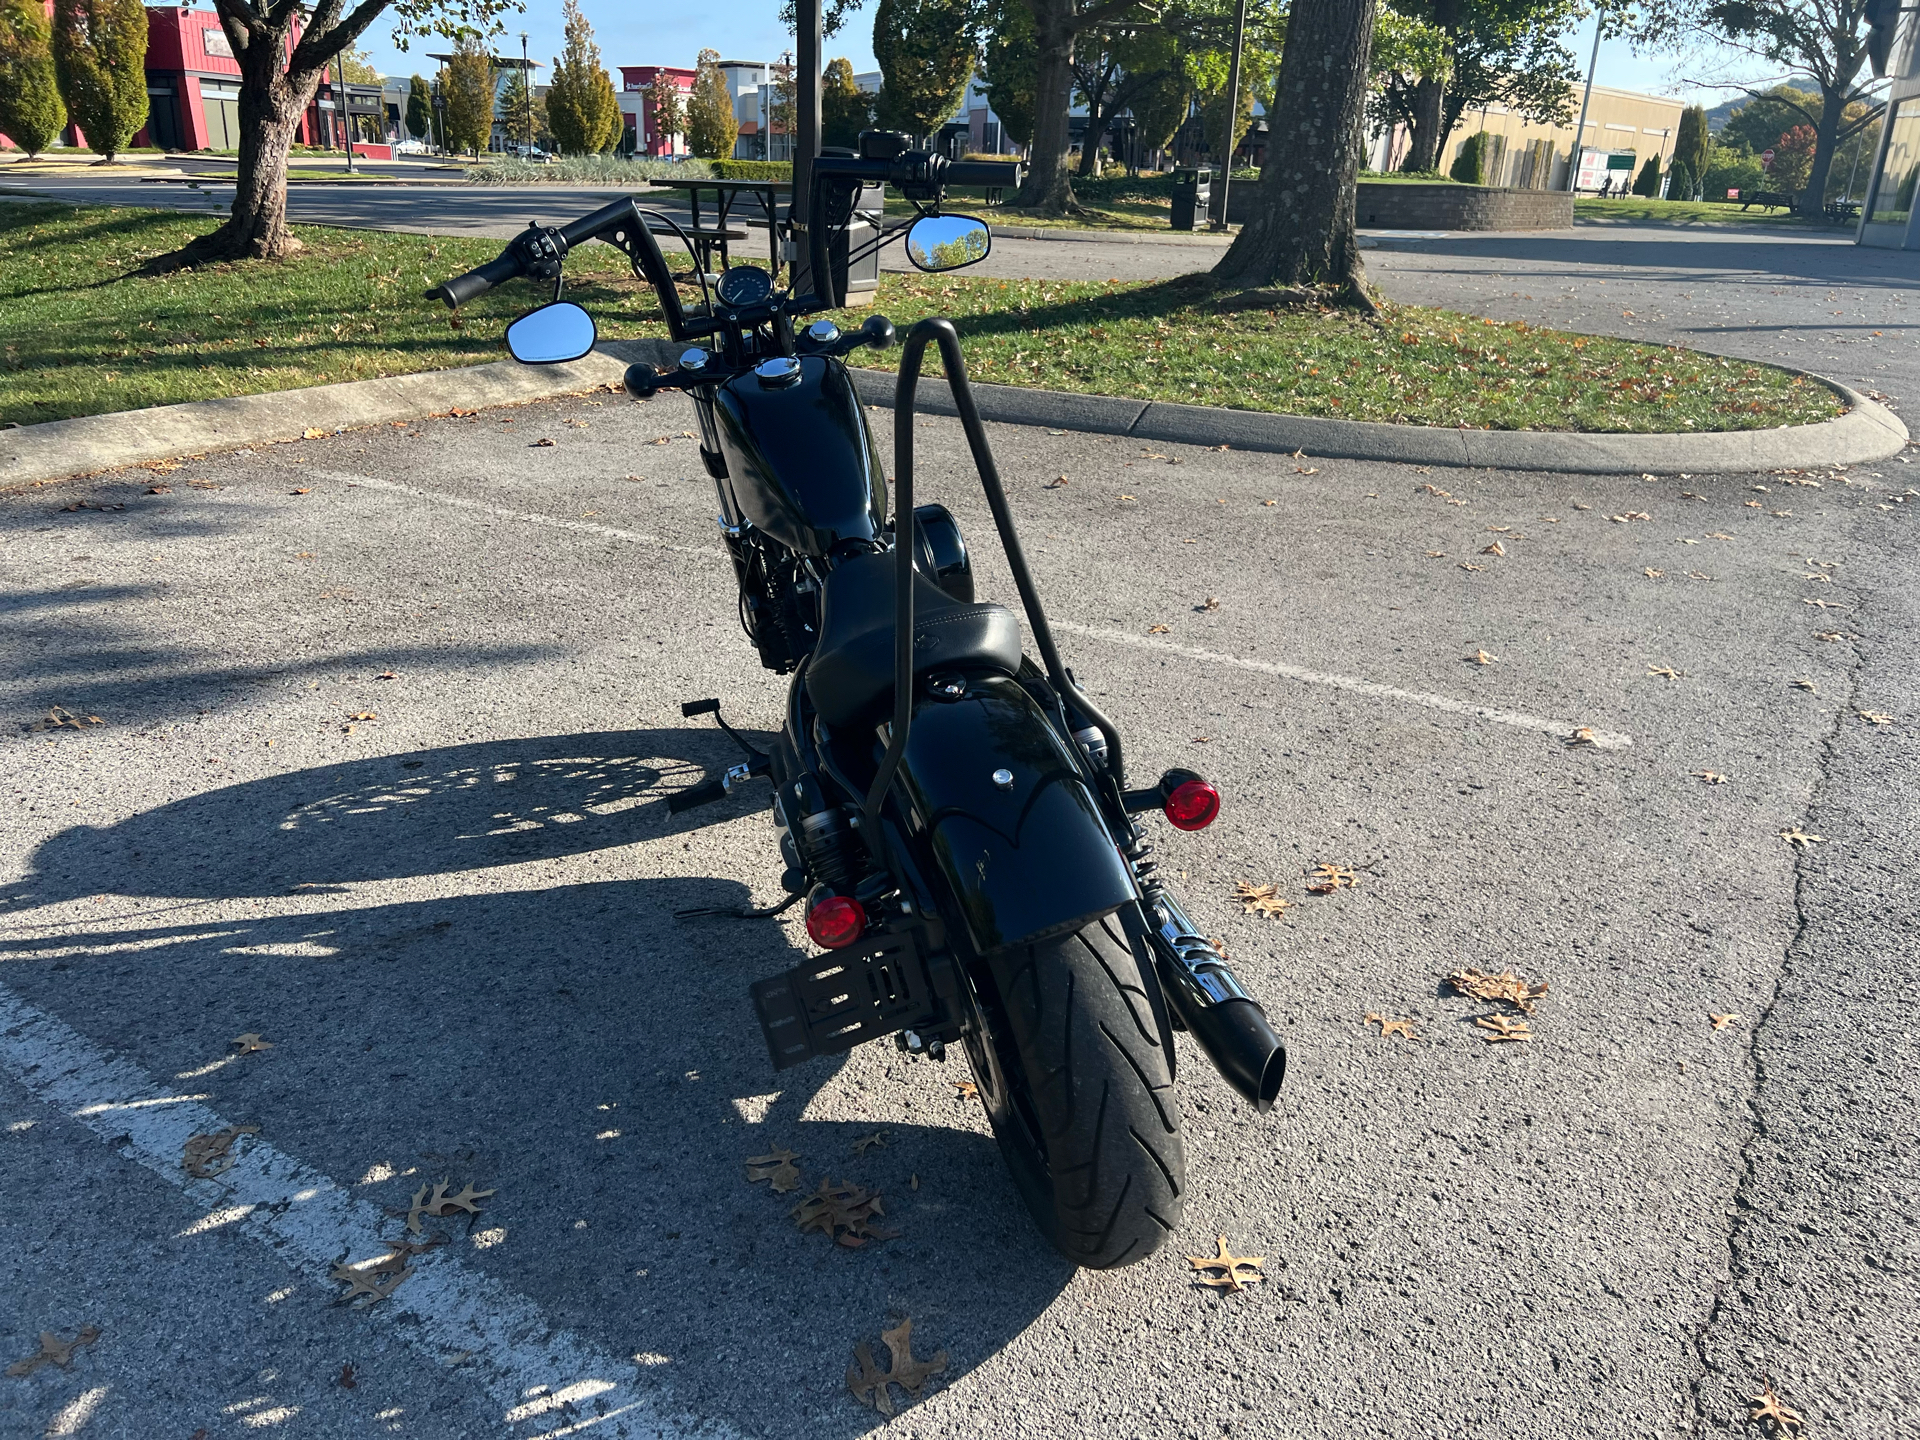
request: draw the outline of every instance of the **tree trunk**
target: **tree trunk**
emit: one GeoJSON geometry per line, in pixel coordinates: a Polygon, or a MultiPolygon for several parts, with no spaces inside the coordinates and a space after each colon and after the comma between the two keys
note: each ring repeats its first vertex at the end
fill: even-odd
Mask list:
{"type": "Polygon", "coordinates": [[[1061,216],[1077,209],[1071,189],[1068,171],[1070,144],[1069,111],[1073,81],[1072,54],[1075,36],[1073,0],[1027,0],[1034,15],[1037,56],[1033,133],[1026,176],[1013,202],[1016,207],[1061,216]]]}
{"type": "Polygon", "coordinates": [[[1370,310],[1355,232],[1356,180],[1361,148],[1376,0],[1294,0],[1273,109],[1275,139],[1284,132],[1287,144],[1272,147],[1258,183],[1250,188],[1250,214],[1243,229],[1213,273],[1216,282],[1249,287],[1327,283],[1346,285],[1352,303],[1370,310]]]}
{"type": "Polygon", "coordinates": [[[1402,166],[1404,172],[1422,172],[1436,170],[1441,139],[1444,85],[1439,78],[1423,76],[1418,80],[1413,96],[1408,155],[1402,166]]]}
{"type": "Polygon", "coordinates": [[[302,116],[311,104],[321,77],[320,71],[283,72],[284,39],[255,38],[238,59],[243,73],[239,99],[239,141],[236,190],[229,219],[214,231],[148,263],[147,269],[155,272],[225,261],[286,258],[302,248],[286,221],[288,156],[302,116]]]}
{"type": "Polygon", "coordinates": [[[1823,86],[1823,103],[1819,122],[1816,128],[1816,145],[1806,186],[1798,200],[1799,212],[1810,218],[1818,218],[1824,214],[1824,195],[1835,153],[1838,147],[1838,132],[1842,124],[1847,97],[1844,91],[1823,86]]]}
{"type": "Polygon", "coordinates": [[[1087,127],[1083,135],[1081,158],[1078,170],[1079,175],[1084,178],[1098,178],[1098,156],[1100,147],[1104,142],[1110,123],[1110,113],[1090,106],[1087,121],[1087,127]]]}

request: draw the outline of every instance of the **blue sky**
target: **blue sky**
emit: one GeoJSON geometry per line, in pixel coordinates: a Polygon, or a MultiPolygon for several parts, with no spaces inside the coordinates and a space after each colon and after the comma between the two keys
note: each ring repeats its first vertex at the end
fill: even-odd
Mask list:
{"type": "MultiPolygon", "coordinates": [[[[711,0],[689,7],[617,4],[604,0],[584,0],[583,8],[594,28],[604,61],[612,72],[622,65],[666,64],[691,67],[700,48],[720,49],[724,58],[773,61],[793,43],[779,22],[779,0],[711,0]]],[[[1711,105],[1731,93],[1726,91],[1690,93],[1673,84],[1674,62],[1636,57],[1624,41],[1613,40],[1602,42],[1596,84],[1673,95],[1711,105]]],[[[518,55],[520,32],[528,34],[528,55],[545,67],[558,54],[563,39],[561,11],[557,0],[529,0],[524,13],[507,15],[508,32],[497,44],[500,53],[518,55]]],[[[411,53],[403,54],[391,43],[391,24],[376,22],[362,44],[383,74],[431,73],[423,51],[444,47],[415,41],[411,53]]],[[[842,33],[826,42],[826,58],[845,55],[858,71],[876,69],[871,44],[872,0],[864,11],[856,12],[842,33]]],[[[1589,22],[1567,43],[1585,70],[1593,31],[1589,22]]]]}

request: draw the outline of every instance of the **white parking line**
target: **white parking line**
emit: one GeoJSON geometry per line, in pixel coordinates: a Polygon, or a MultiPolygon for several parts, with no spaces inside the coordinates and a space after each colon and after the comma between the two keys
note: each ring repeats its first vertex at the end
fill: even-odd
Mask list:
{"type": "Polygon", "coordinates": [[[304,474],[343,482],[351,485],[430,500],[438,504],[546,527],[646,544],[677,553],[727,559],[727,551],[717,546],[691,546],[675,543],[653,535],[589,521],[569,519],[535,512],[524,512],[427,489],[414,487],[355,473],[307,469],[304,474]]]}
{"type": "MultiPolygon", "coordinates": [[[[1250,659],[1167,642],[1122,631],[1087,626],[1064,620],[1050,620],[1051,627],[1099,640],[1179,655],[1200,662],[1223,665],[1375,697],[1412,703],[1432,709],[1567,738],[1576,733],[1576,724],[1549,720],[1524,713],[1485,706],[1434,693],[1412,691],[1356,677],[1320,672],[1280,662],[1250,659]]],[[[1625,749],[1632,745],[1631,737],[1624,734],[1585,726],[1590,744],[1607,749],[1625,749]]]]}
{"type": "MultiPolygon", "coordinates": [[[[1052,619],[1052,627],[1104,641],[1129,645],[1384,699],[1408,702],[1431,709],[1567,738],[1583,727],[1591,744],[1603,749],[1629,749],[1632,739],[1624,734],[1477,704],[1434,693],[1413,691],[1356,677],[1320,672],[1282,662],[1255,660],[1173,644],[1125,632],[1052,619]]],[[[727,553],[718,547],[684,546],[647,534],[599,524],[507,508],[347,472],[311,471],[305,473],[384,491],[408,495],[516,521],[643,543],[685,554],[723,556],[727,553]]]]}
{"type": "MultiPolygon", "coordinates": [[[[60,1021],[0,986],[0,1065],[38,1099],[105,1137],[118,1137],[121,1154],[138,1162],[206,1207],[202,1228],[236,1227],[260,1241],[303,1278],[325,1288],[332,1265],[374,1259],[396,1224],[382,1210],[256,1137],[238,1140],[234,1167],[215,1179],[193,1179],[182,1168],[183,1146],[191,1136],[225,1130],[229,1123],[191,1097],[170,1095],[130,1062],[107,1055],[60,1021]]],[[[467,1351],[459,1369],[498,1410],[500,1432],[557,1437],[586,1431],[640,1440],[739,1440],[738,1431],[689,1416],[633,1362],[611,1357],[589,1342],[551,1326],[535,1304],[492,1277],[473,1271],[442,1249],[412,1259],[414,1273],[391,1297],[359,1318],[398,1337],[434,1362],[467,1351]]]]}

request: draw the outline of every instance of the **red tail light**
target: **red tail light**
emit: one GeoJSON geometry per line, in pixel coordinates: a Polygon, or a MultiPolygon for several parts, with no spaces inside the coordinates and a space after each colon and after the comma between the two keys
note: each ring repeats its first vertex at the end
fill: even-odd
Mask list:
{"type": "Polygon", "coordinates": [[[1168,794],[1163,807],[1168,820],[1175,828],[1185,831],[1196,831],[1210,825],[1219,813],[1221,798],[1217,790],[1205,780],[1194,778],[1180,783],[1168,794]]]}
{"type": "Polygon", "coordinates": [[[845,896],[829,895],[812,906],[807,913],[807,930],[814,942],[826,948],[842,948],[858,940],[866,928],[866,918],[863,907],[855,900],[845,896]]]}

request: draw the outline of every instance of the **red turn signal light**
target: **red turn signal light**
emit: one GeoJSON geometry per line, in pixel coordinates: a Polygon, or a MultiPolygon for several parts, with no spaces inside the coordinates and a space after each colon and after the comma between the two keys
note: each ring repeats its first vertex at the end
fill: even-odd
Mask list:
{"type": "Polygon", "coordinates": [[[825,948],[842,948],[858,940],[864,932],[867,922],[863,907],[855,900],[846,896],[829,895],[810,907],[805,921],[808,932],[814,942],[825,948]]]}
{"type": "Polygon", "coordinates": [[[1217,789],[1203,779],[1191,778],[1180,783],[1169,792],[1163,807],[1168,820],[1174,827],[1183,831],[1196,831],[1204,828],[1213,822],[1220,810],[1221,798],[1217,789]]]}

